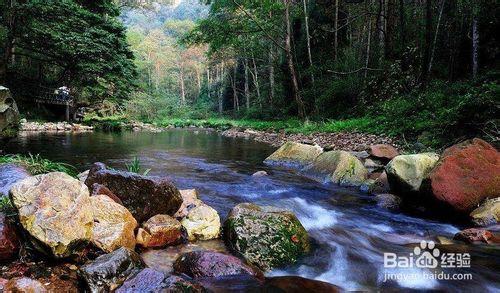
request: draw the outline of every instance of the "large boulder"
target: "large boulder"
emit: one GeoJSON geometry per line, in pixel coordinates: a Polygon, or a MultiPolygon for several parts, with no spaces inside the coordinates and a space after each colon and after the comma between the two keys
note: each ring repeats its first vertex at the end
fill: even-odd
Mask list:
{"type": "Polygon", "coordinates": [[[117,293],[127,293],[150,292],[183,292],[187,293],[196,292],[206,292],[201,285],[177,276],[172,276],[165,273],[148,268],[145,268],[133,277],[124,282],[122,286],[115,291],[117,293]]]}
{"type": "Polygon", "coordinates": [[[181,223],[173,217],[166,215],[157,215],[143,223],[141,228],[138,230],[136,239],[138,244],[144,247],[151,248],[158,248],[181,243],[184,239],[183,227],[181,223]]]}
{"type": "Polygon", "coordinates": [[[114,252],[100,256],[93,261],[81,267],[79,271],[80,275],[87,285],[91,292],[111,292],[120,286],[130,275],[138,272],[144,268],[145,266],[139,255],[132,250],[123,247],[114,251],[114,252]]]}
{"type": "Polygon", "coordinates": [[[486,142],[480,139],[473,139],[451,147],[445,150],[441,158],[434,169],[429,175],[428,187],[435,198],[449,205],[459,212],[468,213],[478,206],[482,201],[488,198],[495,198],[500,196],[500,153],[492,146],[486,142]]]}
{"type": "Polygon", "coordinates": [[[168,179],[164,178],[148,176],[144,176],[129,172],[124,172],[107,169],[105,165],[101,163],[95,163],[91,168],[85,183],[89,188],[96,183],[101,184],[105,186],[122,201],[124,205],[140,223],[147,220],[153,216],[159,214],[165,214],[172,215],[178,211],[182,202],[182,198],[179,191],[168,179]]]}
{"type": "Polygon", "coordinates": [[[200,240],[208,240],[218,238],[221,230],[221,225],[220,218],[216,210],[205,204],[203,204],[194,208],[189,211],[187,216],[181,221],[182,226],[184,227],[188,235],[188,239],[191,241],[200,240]]]}
{"type": "Polygon", "coordinates": [[[13,203],[18,210],[20,223],[34,239],[33,244],[41,251],[50,253],[57,257],[67,257],[78,253],[91,239],[93,224],[93,213],[88,189],[84,184],[68,175],[60,172],[55,172],[27,178],[15,184],[10,191],[13,203]]]}
{"type": "Polygon", "coordinates": [[[456,233],[453,239],[455,240],[462,241],[468,243],[479,243],[496,244],[500,244],[500,238],[489,231],[484,229],[473,228],[469,228],[456,233]]]}
{"type": "Polygon", "coordinates": [[[435,166],[439,158],[438,154],[432,153],[421,153],[423,154],[401,155],[396,157],[390,161],[386,168],[386,170],[388,181],[392,191],[398,194],[402,195],[419,192],[423,181],[435,166]]]}
{"type": "Polygon", "coordinates": [[[307,253],[310,249],[309,238],[307,232],[297,218],[292,212],[267,206],[262,207],[251,203],[243,203],[234,207],[229,214],[224,224],[224,235],[226,243],[230,249],[244,257],[247,261],[263,270],[267,270],[284,265],[296,262],[298,258],[307,253]]]}
{"type": "Polygon", "coordinates": [[[361,161],[349,153],[344,151],[329,151],[321,154],[309,165],[302,170],[304,174],[322,182],[332,182],[343,185],[350,186],[359,186],[367,179],[368,172],[361,161]]]}
{"type": "Polygon", "coordinates": [[[174,215],[175,218],[180,219],[181,219],[187,216],[190,210],[198,206],[202,205],[202,201],[200,200],[199,199],[198,193],[196,189],[188,189],[186,190],[180,190],[180,192],[182,199],[182,203],[179,209],[174,215]]]}
{"type": "Polygon", "coordinates": [[[12,164],[0,164],[0,197],[8,195],[11,188],[15,183],[26,178],[32,175],[24,168],[20,166],[12,164]]]}
{"type": "Polygon", "coordinates": [[[8,221],[4,213],[0,211],[0,263],[11,260],[12,258],[16,257],[19,250],[19,240],[16,233],[14,228],[8,221]]]}
{"type": "Polygon", "coordinates": [[[250,275],[255,277],[262,278],[263,274],[257,269],[246,264],[241,260],[235,256],[213,251],[193,251],[180,255],[174,264],[174,272],[181,275],[183,274],[193,278],[213,277],[217,277],[235,275],[250,275]]]}
{"type": "Polygon", "coordinates": [[[399,153],[396,148],[390,145],[386,144],[377,144],[375,145],[371,145],[369,148],[369,153],[372,157],[388,161],[392,160],[394,158],[399,155],[399,153]]]}
{"type": "Polygon", "coordinates": [[[101,249],[106,252],[111,252],[121,247],[124,247],[134,249],[136,244],[134,231],[137,226],[137,222],[130,212],[124,207],[114,201],[106,195],[102,194],[91,196],[91,199],[94,222],[92,238],[92,242],[101,249]]]}
{"type": "Polygon", "coordinates": [[[470,215],[472,222],[479,226],[483,226],[494,225],[500,222],[500,197],[491,200],[487,200],[477,208],[472,211],[470,215]]]}
{"type": "Polygon", "coordinates": [[[8,89],[0,85],[0,138],[7,136],[12,136],[17,128],[18,128],[19,118],[19,113],[16,102],[15,102],[10,93],[9,89],[8,89]]]}
{"type": "Polygon", "coordinates": [[[107,196],[117,203],[121,205],[123,205],[122,201],[113,193],[106,187],[103,185],[95,183],[91,186],[90,191],[91,196],[103,194],[107,196]]]}
{"type": "Polygon", "coordinates": [[[323,152],[322,148],[316,145],[311,145],[298,143],[289,141],[282,145],[281,147],[268,157],[266,158],[264,162],[270,164],[297,167],[301,168],[311,163],[323,152]]]}

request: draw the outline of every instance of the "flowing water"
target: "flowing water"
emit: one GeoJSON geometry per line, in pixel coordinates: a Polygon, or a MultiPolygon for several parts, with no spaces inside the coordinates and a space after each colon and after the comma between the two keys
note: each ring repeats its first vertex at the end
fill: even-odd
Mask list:
{"type": "MultiPolygon", "coordinates": [[[[8,153],[38,153],[47,158],[72,164],[82,171],[88,168],[92,162],[101,161],[116,169],[125,169],[125,164],[138,157],[144,169],[151,169],[150,174],[169,176],[180,189],[195,188],[199,191],[201,199],[219,211],[222,220],[234,205],[243,202],[248,202],[285,208],[294,211],[314,241],[314,249],[296,265],[269,272],[267,276],[296,275],[326,281],[349,290],[370,290],[384,288],[442,289],[449,291],[469,291],[479,292],[500,290],[500,249],[473,248],[463,245],[440,247],[443,252],[471,252],[471,268],[453,269],[443,269],[451,275],[457,273],[472,274],[472,280],[432,280],[431,270],[416,268],[384,268],[384,252],[396,253],[400,256],[408,256],[420,241],[434,239],[438,236],[450,238],[463,227],[388,211],[377,207],[372,197],[354,190],[316,183],[287,170],[266,166],[261,162],[275,150],[268,145],[249,140],[229,138],[208,130],[173,130],[162,133],[125,132],[119,133],[46,134],[24,134],[2,147],[8,153]],[[399,276],[399,280],[384,281],[386,273],[417,274],[427,273],[428,279],[399,276]],[[256,179],[250,175],[259,170],[266,170],[271,175],[256,179]]],[[[155,252],[156,263],[167,262],[167,250],[155,252]]]]}

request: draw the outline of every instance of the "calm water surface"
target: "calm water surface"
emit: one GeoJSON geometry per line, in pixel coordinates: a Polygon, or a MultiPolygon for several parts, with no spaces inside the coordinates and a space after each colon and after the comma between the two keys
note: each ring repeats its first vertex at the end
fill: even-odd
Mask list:
{"type": "MultiPolygon", "coordinates": [[[[276,206],[293,210],[315,241],[312,253],[293,266],[270,272],[268,276],[297,275],[329,282],[350,290],[368,290],[390,288],[439,289],[471,292],[500,291],[500,258],[498,249],[471,248],[467,246],[455,246],[446,248],[452,252],[471,252],[471,269],[445,269],[446,273],[472,273],[472,280],[462,281],[439,281],[431,279],[413,278],[384,282],[384,274],[389,273],[419,274],[432,272],[415,268],[384,269],[383,252],[392,252],[405,257],[412,252],[415,244],[424,239],[435,239],[437,235],[451,238],[461,228],[454,225],[387,211],[377,207],[372,197],[360,193],[355,190],[319,184],[295,174],[291,171],[266,166],[261,162],[275,150],[268,145],[244,139],[226,138],[215,132],[204,130],[173,130],[161,133],[131,133],[37,134],[24,135],[2,147],[9,153],[34,153],[53,160],[74,164],[79,170],[86,170],[93,162],[101,161],[116,169],[125,169],[125,164],[138,156],[144,169],[151,168],[151,175],[169,176],[180,189],[195,188],[199,191],[202,200],[217,209],[223,220],[234,205],[245,202],[276,206]],[[254,178],[250,175],[259,170],[265,170],[271,175],[263,178],[254,178]]],[[[162,261],[161,250],[158,254],[158,262],[162,261]]]]}

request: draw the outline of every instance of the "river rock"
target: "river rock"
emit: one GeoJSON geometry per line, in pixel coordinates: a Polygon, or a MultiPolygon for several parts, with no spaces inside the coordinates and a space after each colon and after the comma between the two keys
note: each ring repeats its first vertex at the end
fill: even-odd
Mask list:
{"type": "Polygon", "coordinates": [[[263,177],[268,176],[268,173],[265,171],[258,171],[254,173],[253,172],[252,177],[263,177]]]}
{"type": "Polygon", "coordinates": [[[391,194],[379,194],[375,196],[376,203],[377,201],[377,206],[390,210],[396,211],[399,210],[400,206],[402,202],[401,198],[395,195],[391,194]]]}
{"type": "Polygon", "coordinates": [[[371,172],[382,170],[385,166],[383,163],[375,159],[371,159],[369,158],[365,160],[364,164],[365,168],[371,172]]]}
{"type": "Polygon", "coordinates": [[[127,293],[150,292],[184,292],[188,293],[193,292],[204,292],[203,287],[196,283],[189,281],[178,276],[170,276],[166,273],[157,271],[149,268],[145,268],[133,277],[124,282],[122,286],[115,291],[117,293],[127,293]]]}
{"type": "Polygon", "coordinates": [[[0,263],[3,262],[8,261],[12,259],[17,256],[19,249],[19,240],[16,233],[14,228],[8,221],[4,213],[0,211],[0,263]]]}
{"type": "Polygon", "coordinates": [[[310,249],[309,238],[307,232],[296,217],[292,212],[267,206],[262,207],[251,203],[243,203],[234,207],[229,214],[227,219],[224,224],[224,235],[226,243],[230,249],[238,253],[242,256],[250,263],[258,267],[263,270],[267,270],[284,265],[296,262],[299,257],[307,253],[310,249]]]}
{"type": "Polygon", "coordinates": [[[91,170],[87,170],[83,172],[78,174],[77,177],[80,181],[84,183],[86,180],[90,171],[91,170]]]}
{"type": "Polygon", "coordinates": [[[438,154],[432,153],[421,153],[423,154],[400,155],[391,160],[386,167],[386,172],[391,190],[397,194],[415,193],[419,191],[423,181],[435,166],[439,158],[438,154]]]}
{"type": "Polygon", "coordinates": [[[137,226],[137,222],[130,212],[124,207],[114,201],[106,195],[102,194],[91,196],[91,201],[93,210],[94,224],[93,228],[92,241],[99,248],[106,252],[111,252],[121,247],[124,247],[134,249],[136,244],[134,231],[137,226]]]}
{"type": "Polygon", "coordinates": [[[162,214],[174,215],[179,209],[182,202],[182,198],[179,191],[168,179],[156,177],[139,175],[134,173],[111,170],[107,169],[105,165],[101,163],[95,163],[90,170],[88,177],[84,184],[90,187],[96,183],[104,185],[122,201],[124,205],[132,214],[138,222],[143,222],[155,215],[162,214]]]}
{"type": "Polygon", "coordinates": [[[456,234],[455,235],[453,239],[456,240],[465,242],[470,243],[486,243],[488,244],[493,243],[497,244],[500,243],[500,238],[496,236],[488,230],[476,228],[469,228],[471,229],[466,229],[461,231],[456,234]]]}
{"type": "Polygon", "coordinates": [[[323,152],[322,148],[316,145],[310,145],[293,142],[289,141],[284,144],[277,150],[275,152],[265,159],[264,163],[279,165],[288,165],[293,167],[297,167],[301,168],[311,163],[323,152]]]}
{"type": "Polygon", "coordinates": [[[392,160],[394,158],[399,155],[399,153],[396,148],[390,145],[386,144],[377,144],[375,145],[371,145],[369,148],[369,153],[372,157],[388,161],[392,160]]]}
{"type": "Polygon", "coordinates": [[[14,278],[8,281],[4,287],[4,291],[2,292],[12,292],[39,293],[44,293],[49,291],[38,281],[25,277],[21,277],[19,278],[14,278]]]}
{"type": "Polygon", "coordinates": [[[206,240],[218,238],[220,233],[221,225],[219,216],[216,210],[209,206],[204,204],[201,205],[190,210],[188,214],[181,222],[182,226],[186,229],[188,236],[189,241],[201,240],[206,240]]]}
{"type": "Polygon", "coordinates": [[[325,152],[321,154],[315,159],[313,163],[303,169],[301,172],[308,176],[309,176],[322,182],[332,182],[347,186],[359,186],[366,180],[368,173],[367,169],[363,165],[361,161],[354,156],[344,151],[332,151],[328,152],[325,152]]]}
{"type": "Polygon", "coordinates": [[[434,169],[429,175],[429,187],[434,197],[438,200],[444,202],[452,207],[457,211],[465,213],[469,213],[475,208],[484,200],[488,198],[495,198],[500,196],[500,153],[492,146],[486,142],[480,139],[473,139],[451,147],[445,150],[441,158],[434,169]]]}
{"type": "Polygon", "coordinates": [[[111,292],[122,284],[127,278],[130,275],[137,272],[145,267],[139,255],[134,251],[124,247],[114,251],[114,252],[100,256],[93,261],[81,267],[79,273],[82,278],[86,283],[91,292],[111,292]]]}
{"type": "Polygon", "coordinates": [[[500,198],[494,198],[496,199],[487,200],[477,208],[470,213],[470,217],[475,224],[479,226],[485,226],[492,225],[496,224],[500,222],[500,198]]]}
{"type": "Polygon", "coordinates": [[[138,244],[144,247],[151,248],[155,248],[178,244],[182,242],[184,238],[183,228],[181,223],[173,217],[166,215],[157,215],[143,223],[141,228],[138,230],[136,239],[138,244]]]}
{"type": "Polygon", "coordinates": [[[297,276],[283,276],[277,277],[267,278],[264,287],[264,292],[281,292],[294,293],[313,292],[332,293],[341,292],[345,291],[338,287],[328,283],[320,281],[305,278],[297,276]]]}
{"type": "Polygon", "coordinates": [[[257,269],[247,265],[241,260],[235,256],[213,251],[193,251],[180,255],[174,264],[174,272],[178,274],[183,274],[194,278],[213,277],[217,277],[233,275],[251,275],[259,278],[263,278],[263,274],[257,269]]]}
{"type": "Polygon", "coordinates": [[[93,225],[93,215],[88,188],[81,182],[62,172],[55,172],[27,178],[15,184],[11,189],[11,195],[14,206],[18,209],[20,222],[32,237],[37,248],[44,252],[50,252],[56,257],[67,257],[80,251],[91,238],[93,225]]]}
{"type": "Polygon", "coordinates": [[[8,195],[11,188],[15,183],[28,177],[32,175],[25,169],[26,168],[17,165],[11,164],[0,164],[0,198],[8,195]]]}
{"type": "Polygon", "coordinates": [[[103,194],[107,196],[117,203],[121,205],[123,205],[122,201],[112,192],[106,187],[103,185],[96,183],[91,186],[90,191],[91,196],[93,196],[103,194]]]}
{"type": "Polygon", "coordinates": [[[180,190],[180,192],[182,199],[182,203],[179,209],[174,215],[175,218],[180,219],[181,219],[187,216],[190,210],[194,208],[203,204],[203,202],[202,201],[198,199],[198,193],[196,189],[189,189],[187,190],[180,190]]]}

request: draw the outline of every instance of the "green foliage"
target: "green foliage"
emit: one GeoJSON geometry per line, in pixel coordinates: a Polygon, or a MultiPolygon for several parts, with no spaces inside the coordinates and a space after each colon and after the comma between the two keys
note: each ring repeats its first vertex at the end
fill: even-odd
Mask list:
{"type": "Polygon", "coordinates": [[[9,196],[4,194],[0,193],[0,212],[4,213],[7,217],[12,216],[16,214],[16,210],[9,196]]]}
{"type": "MultiPolygon", "coordinates": [[[[134,173],[141,174],[141,165],[140,160],[136,157],[134,157],[130,164],[126,164],[127,170],[134,173]]],[[[147,176],[151,169],[146,169],[143,173],[142,171],[142,175],[147,176]]]]}
{"type": "Polygon", "coordinates": [[[0,164],[7,163],[15,164],[20,165],[26,168],[31,174],[36,175],[48,173],[53,172],[63,172],[73,177],[77,177],[78,173],[77,169],[75,167],[65,163],[52,162],[52,161],[42,158],[39,154],[35,155],[29,154],[28,156],[18,155],[14,155],[0,156],[0,164]]]}

